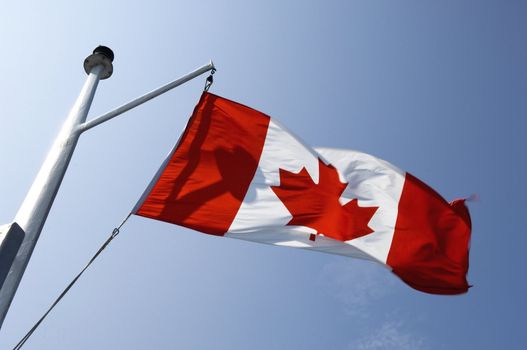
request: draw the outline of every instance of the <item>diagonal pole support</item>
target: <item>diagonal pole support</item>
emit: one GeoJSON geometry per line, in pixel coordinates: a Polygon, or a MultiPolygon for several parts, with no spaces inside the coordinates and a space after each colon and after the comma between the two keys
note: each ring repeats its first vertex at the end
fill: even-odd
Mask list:
{"type": "Polygon", "coordinates": [[[78,129],[81,133],[122,114],[164,93],[169,91],[174,88],[183,84],[208,71],[215,70],[213,62],[209,61],[210,62],[185,75],[152,91],[141,96],[131,101],[120,106],[113,110],[80,125],[78,129]]]}

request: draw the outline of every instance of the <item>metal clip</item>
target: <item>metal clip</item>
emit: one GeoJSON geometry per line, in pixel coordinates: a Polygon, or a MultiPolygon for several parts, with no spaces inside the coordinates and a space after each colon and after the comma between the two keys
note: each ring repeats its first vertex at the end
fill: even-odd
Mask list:
{"type": "Polygon", "coordinates": [[[113,230],[111,235],[111,239],[115,238],[120,232],[119,228],[114,228],[114,230],[113,230]]]}
{"type": "Polygon", "coordinates": [[[207,93],[210,87],[213,83],[213,75],[216,71],[213,67],[210,74],[206,79],[206,80],[204,88],[205,93],[206,91],[207,93]]]}

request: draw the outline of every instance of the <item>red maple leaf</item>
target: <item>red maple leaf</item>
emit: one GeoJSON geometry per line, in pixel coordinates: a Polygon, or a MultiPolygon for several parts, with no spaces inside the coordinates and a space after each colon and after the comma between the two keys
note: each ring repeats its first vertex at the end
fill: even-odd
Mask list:
{"type": "MultiPolygon", "coordinates": [[[[341,183],[336,168],[331,165],[326,165],[319,158],[319,183],[315,184],[305,167],[297,174],[279,168],[280,178],[280,186],[270,186],[274,192],[284,204],[293,217],[288,223],[288,225],[306,226],[316,230],[318,234],[342,241],[346,241],[363,236],[373,232],[368,224],[378,207],[360,207],[356,198],[344,205],[338,202],[348,183],[341,183]]],[[[316,237],[312,235],[312,240],[316,237]]]]}

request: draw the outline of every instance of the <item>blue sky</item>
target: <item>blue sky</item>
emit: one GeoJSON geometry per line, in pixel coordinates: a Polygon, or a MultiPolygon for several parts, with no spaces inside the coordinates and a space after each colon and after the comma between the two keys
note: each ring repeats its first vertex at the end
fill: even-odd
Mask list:
{"type": "MultiPolygon", "coordinates": [[[[527,102],[527,5],[521,1],[267,1],[134,2],[97,0],[84,4],[65,1],[4,3],[0,12],[1,63],[0,68],[0,160],[2,167],[0,186],[0,224],[11,222],[85,78],[81,61],[100,43],[115,50],[114,75],[100,84],[90,115],[94,117],[212,60],[218,69],[211,92],[239,101],[275,117],[311,145],[355,149],[381,157],[421,178],[449,199],[478,193],[482,200],[470,204],[473,226],[469,279],[474,286],[466,295],[453,297],[431,296],[412,290],[380,266],[346,258],[213,237],[159,222],[133,216],[118,237],[26,344],[26,349],[323,349],[393,349],[522,348],[527,312],[524,249],[527,239],[520,224],[526,210],[524,186],[527,102]]],[[[28,329],[134,205],[160,163],[179,136],[203,89],[204,76],[83,135],[17,294],[0,333],[0,348],[11,348],[28,329]]]]}

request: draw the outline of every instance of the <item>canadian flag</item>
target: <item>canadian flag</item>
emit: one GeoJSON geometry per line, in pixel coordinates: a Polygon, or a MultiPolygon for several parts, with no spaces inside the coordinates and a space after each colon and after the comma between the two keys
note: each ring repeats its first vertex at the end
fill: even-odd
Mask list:
{"type": "Polygon", "coordinates": [[[380,159],[357,151],[309,147],[269,116],[238,103],[204,92],[182,136],[159,170],[134,209],[135,214],[180,225],[209,234],[372,260],[387,266],[408,285],[421,291],[437,294],[459,294],[467,291],[468,254],[471,229],[470,217],[463,199],[448,204],[439,194],[415,177],[380,159]]]}

